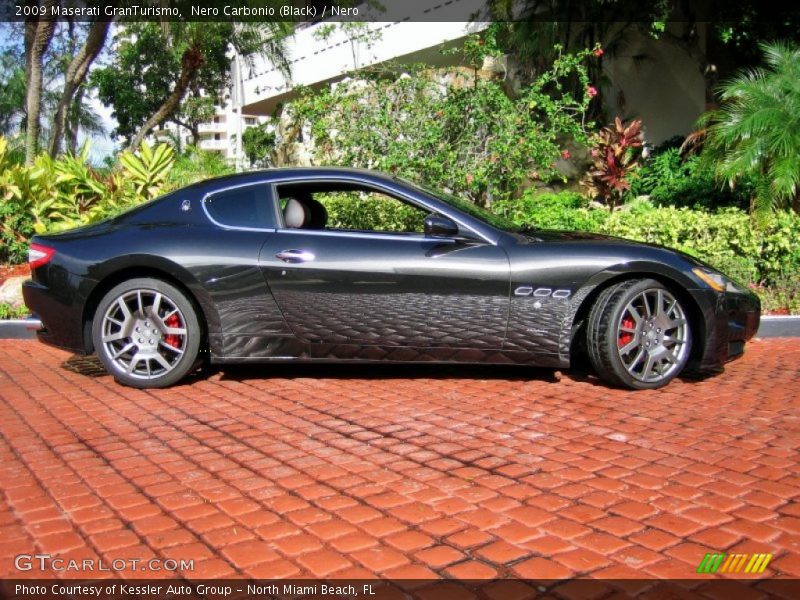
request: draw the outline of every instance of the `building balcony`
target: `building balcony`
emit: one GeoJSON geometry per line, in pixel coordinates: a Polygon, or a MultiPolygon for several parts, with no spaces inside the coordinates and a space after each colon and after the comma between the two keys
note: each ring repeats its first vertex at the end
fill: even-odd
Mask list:
{"type": "Polygon", "coordinates": [[[480,21],[463,22],[463,14],[477,13],[485,9],[485,0],[456,0],[440,4],[431,14],[432,22],[404,21],[411,15],[418,13],[418,9],[400,3],[394,4],[384,13],[377,13],[376,18],[387,20],[369,23],[369,27],[379,38],[370,44],[352,38],[341,28],[336,28],[328,38],[320,39],[319,30],[329,24],[324,21],[312,24],[296,30],[287,47],[292,77],[288,80],[272,63],[262,57],[256,57],[253,73],[243,81],[243,109],[247,114],[271,115],[279,103],[290,99],[296,86],[313,86],[341,79],[353,70],[393,60],[410,63],[420,62],[433,66],[443,66],[458,63],[458,57],[442,55],[441,48],[459,45],[469,35],[485,29],[489,23],[480,21]]]}
{"type": "Polygon", "coordinates": [[[204,150],[223,151],[227,151],[229,148],[229,141],[226,139],[214,140],[216,139],[201,139],[200,142],[199,147],[204,150]]]}
{"type": "Polygon", "coordinates": [[[198,127],[198,131],[201,133],[214,133],[223,132],[227,131],[227,124],[224,120],[220,122],[211,122],[201,123],[198,127]]]}

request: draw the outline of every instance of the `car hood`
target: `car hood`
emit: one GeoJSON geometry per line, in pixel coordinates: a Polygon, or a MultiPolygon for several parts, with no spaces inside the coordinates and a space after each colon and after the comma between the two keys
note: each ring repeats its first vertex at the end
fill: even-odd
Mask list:
{"type": "Polygon", "coordinates": [[[600,244],[606,247],[613,247],[619,250],[629,249],[635,253],[630,257],[639,258],[638,253],[645,249],[662,253],[668,253],[681,258],[688,264],[689,268],[700,267],[717,270],[705,261],[680,250],[657,244],[641,242],[604,234],[589,232],[575,231],[535,229],[537,230],[527,230],[517,233],[528,243],[565,243],[582,244],[587,243],[600,244]]]}
{"type": "Polygon", "coordinates": [[[642,243],[622,238],[598,233],[578,231],[535,229],[521,230],[519,234],[531,242],[557,242],[561,241],[565,242],[578,241],[602,242],[604,241],[628,244],[635,246],[649,245],[642,243]]]}

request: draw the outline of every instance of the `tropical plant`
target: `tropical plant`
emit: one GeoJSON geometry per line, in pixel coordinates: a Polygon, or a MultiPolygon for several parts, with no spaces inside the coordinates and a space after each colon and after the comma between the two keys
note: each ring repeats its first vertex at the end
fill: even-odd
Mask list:
{"type": "Polygon", "coordinates": [[[159,144],[153,150],[147,142],[142,142],[138,155],[128,151],[121,152],[118,161],[129,176],[134,188],[134,192],[137,196],[147,199],[155,197],[162,186],[174,162],[174,151],[170,145],[163,143],[159,144]]]}
{"type": "Polygon", "coordinates": [[[800,61],[800,46],[777,42],[761,45],[766,66],[743,72],[720,87],[721,107],[703,116],[701,123],[707,130],[703,156],[714,163],[717,176],[732,188],[748,176],[754,178],[754,191],[751,203],[751,210],[761,222],[776,208],[793,207],[796,212],[800,212],[800,159],[800,61]]]}
{"type": "Polygon", "coordinates": [[[626,125],[616,116],[613,126],[604,127],[594,138],[591,151],[592,163],[582,183],[598,198],[612,210],[621,200],[624,192],[629,189],[631,184],[630,177],[632,173],[638,166],[643,142],[641,130],[642,122],[638,119],[626,125]]]}
{"type": "Polygon", "coordinates": [[[24,119],[25,112],[26,84],[25,70],[20,65],[19,58],[10,52],[5,52],[0,57],[0,134],[5,135],[11,134],[17,129],[24,119]]]}
{"type": "Polygon", "coordinates": [[[0,137],[0,197],[3,201],[1,213],[3,217],[0,232],[4,241],[14,245],[10,252],[15,253],[32,233],[65,229],[100,220],[124,209],[152,198],[163,191],[167,175],[174,162],[172,148],[165,144],[152,148],[143,143],[138,156],[126,151],[119,156],[120,169],[104,174],[94,169],[88,164],[89,147],[86,143],[76,154],[68,153],[57,159],[41,153],[30,166],[9,163],[6,157],[7,141],[0,137]]]}
{"type": "Polygon", "coordinates": [[[752,182],[746,177],[733,189],[720,183],[714,175],[714,166],[696,154],[682,155],[678,148],[672,147],[648,156],[632,176],[630,189],[627,196],[632,199],[646,194],[655,205],[664,206],[683,206],[710,209],[723,206],[734,206],[745,209],[749,206],[749,194],[752,189],[752,182]]]}
{"type": "Polygon", "coordinates": [[[164,191],[168,191],[188,185],[197,181],[229,174],[234,172],[232,165],[220,153],[203,150],[195,146],[189,146],[185,151],[177,155],[173,166],[170,170],[166,179],[164,191]]]}
{"type": "Polygon", "coordinates": [[[89,69],[104,47],[112,19],[99,18],[89,24],[85,39],[81,47],[75,50],[64,71],[64,85],[53,119],[53,125],[49,145],[49,153],[53,158],[60,152],[64,133],[68,130],[70,117],[73,111],[76,97],[80,100],[83,94],[82,87],[88,75],[89,69]]]}
{"type": "Polygon", "coordinates": [[[274,128],[267,123],[250,126],[242,133],[242,144],[244,152],[251,165],[258,166],[268,166],[270,163],[270,154],[275,147],[277,138],[274,128]]]}

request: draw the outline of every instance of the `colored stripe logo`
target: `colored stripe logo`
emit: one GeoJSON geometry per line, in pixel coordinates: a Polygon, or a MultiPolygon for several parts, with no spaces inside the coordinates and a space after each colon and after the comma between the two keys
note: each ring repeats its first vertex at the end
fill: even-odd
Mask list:
{"type": "Polygon", "coordinates": [[[769,553],[739,554],[711,553],[707,553],[702,560],[696,572],[712,574],[721,573],[736,574],[740,573],[749,574],[758,574],[763,573],[774,556],[769,553]]]}

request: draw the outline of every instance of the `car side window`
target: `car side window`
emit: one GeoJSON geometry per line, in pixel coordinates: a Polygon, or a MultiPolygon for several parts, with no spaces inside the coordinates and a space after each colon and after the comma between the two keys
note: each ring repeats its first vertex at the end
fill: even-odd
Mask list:
{"type": "Polygon", "coordinates": [[[258,229],[268,229],[276,227],[274,213],[272,207],[270,187],[266,184],[255,184],[226,189],[209,195],[205,200],[205,206],[211,219],[224,226],[258,229]]]}
{"type": "Polygon", "coordinates": [[[350,186],[338,188],[326,184],[315,187],[279,186],[280,207],[284,215],[285,226],[290,228],[295,227],[303,229],[322,229],[330,231],[340,231],[409,234],[422,234],[424,230],[424,219],[428,212],[374,188],[350,186]],[[296,218],[300,214],[298,206],[308,210],[308,219],[296,218]]]}
{"type": "Polygon", "coordinates": [[[346,192],[322,192],[314,194],[314,198],[325,207],[329,215],[327,228],[335,230],[350,230],[372,232],[423,233],[423,222],[427,213],[416,207],[376,191],[348,191],[346,192]]]}

